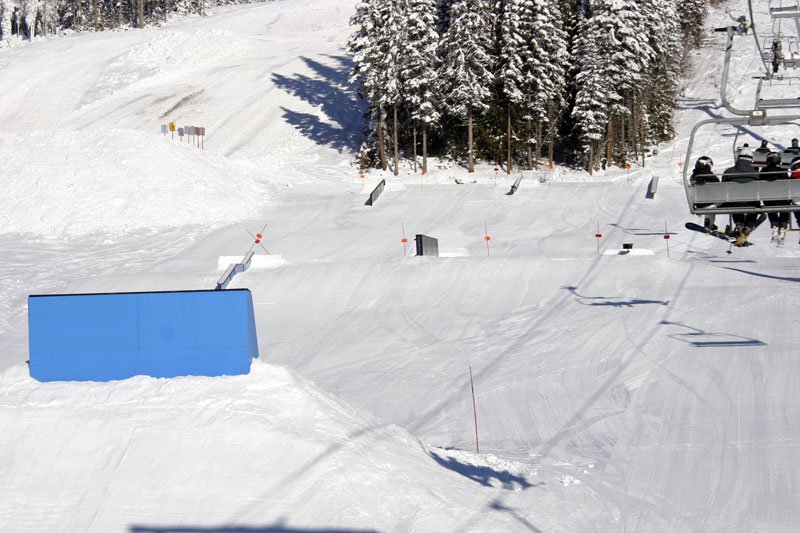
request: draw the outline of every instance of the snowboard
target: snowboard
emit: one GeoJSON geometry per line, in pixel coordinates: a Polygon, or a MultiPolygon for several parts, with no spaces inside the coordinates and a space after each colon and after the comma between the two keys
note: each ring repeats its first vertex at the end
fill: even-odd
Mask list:
{"type": "MultiPolygon", "coordinates": [[[[726,232],[716,231],[707,231],[705,227],[695,223],[690,222],[685,225],[687,229],[719,238],[735,245],[736,237],[726,232]]],[[[754,225],[751,230],[751,234],[767,219],[767,215],[763,213],[760,213],[754,225]]],[[[754,245],[749,240],[740,246],[744,247],[754,245]]],[[[730,226],[725,229],[730,231],[730,226]]]]}
{"type": "MultiPolygon", "coordinates": [[[[697,232],[724,240],[730,244],[735,244],[736,238],[723,232],[715,231],[711,232],[706,230],[706,228],[698,224],[691,222],[685,224],[686,229],[697,232]]],[[[747,240],[743,246],[749,246],[754,244],[747,240]]]]}

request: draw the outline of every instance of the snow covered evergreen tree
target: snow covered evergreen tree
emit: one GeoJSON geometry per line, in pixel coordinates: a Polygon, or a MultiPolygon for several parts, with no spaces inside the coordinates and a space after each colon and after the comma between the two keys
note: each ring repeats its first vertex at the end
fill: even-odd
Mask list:
{"type": "Polygon", "coordinates": [[[417,125],[421,126],[423,154],[422,171],[427,173],[427,141],[429,128],[439,123],[440,113],[438,109],[440,98],[437,75],[438,57],[437,52],[439,37],[437,30],[437,5],[435,0],[407,0],[405,37],[402,42],[400,54],[402,83],[401,92],[414,127],[414,154],[416,166],[416,137],[417,125]]]}
{"type": "Polygon", "coordinates": [[[528,123],[528,151],[529,169],[532,165],[530,146],[536,145],[537,161],[541,154],[543,127],[547,128],[549,152],[548,158],[552,164],[553,153],[558,117],[566,103],[565,98],[567,80],[566,76],[570,66],[570,60],[568,36],[564,27],[563,12],[557,3],[547,0],[536,0],[526,4],[523,16],[524,32],[529,38],[525,69],[527,78],[526,89],[526,114],[524,118],[528,123]],[[531,124],[535,125],[535,136],[532,130],[531,124]]]}
{"type": "Polygon", "coordinates": [[[684,42],[690,46],[699,46],[701,42],[703,34],[703,28],[707,13],[707,0],[677,0],[677,13],[680,25],[682,30],[684,42]]]}
{"type": "Polygon", "coordinates": [[[506,118],[506,132],[507,160],[506,171],[510,174],[513,166],[514,152],[514,138],[512,124],[514,118],[522,115],[521,109],[530,84],[525,72],[530,50],[529,46],[531,41],[530,36],[524,33],[526,28],[530,30],[531,24],[526,24],[522,16],[529,13],[523,7],[527,0],[501,0],[498,7],[501,11],[498,26],[499,53],[495,75],[495,79],[501,100],[500,105],[504,110],[506,118]]]}
{"type": "Polygon", "coordinates": [[[493,62],[490,50],[492,39],[488,8],[485,0],[455,0],[451,6],[450,17],[450,26],[442,39],[440,79],[445,94],[444,105],[449,113],[467,122],[468,140],[469,173],[474,171],[473,119],[475,114],[480,114],[488,110],[493,78],[491,67],[493,62]]]}

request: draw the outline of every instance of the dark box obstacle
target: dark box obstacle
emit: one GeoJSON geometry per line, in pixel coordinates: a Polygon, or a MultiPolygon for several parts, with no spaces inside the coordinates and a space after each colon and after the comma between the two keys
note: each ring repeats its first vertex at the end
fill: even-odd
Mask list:
{"type": "Polygon", "coordinates": [[[227,290],[56,295],[33,295],[28,298],[30,371],[32,377],[40,381],[110,381],[141,375],[166,378],[187,375],[215,376],[245,374],[249,372],[251,358],[259,356],[252,297],[248,289],[227,290]]]}
{"type": "Polygon", "coordinates": [[[434,256],[438,257],[438,239],[420,234],[416,234],[416,256],[434,256]]]}

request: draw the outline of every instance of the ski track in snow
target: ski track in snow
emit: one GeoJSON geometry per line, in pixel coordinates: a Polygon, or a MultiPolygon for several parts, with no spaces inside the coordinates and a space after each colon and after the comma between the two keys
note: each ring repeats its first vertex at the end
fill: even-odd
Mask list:
{"type": "MultiPolygon", "coordinates": [[[[348,63],[343,48],[353,1],[284,0],[260,5],[221,8],[213,17],[176,19],[163,28],[77,35],[0,50],[0,180],[0,368],[1,528],[5,531],[38,529],[107,531],[229,527],[406,531],[642,531],[797,530],[800,471],[794,459],[800,439],[798,402],[798,237],[792,232],[784,249],[771,246],[767,230],[755,231],[752,247],[732,250],[719,240],[683,229],[688,216],[679,170],[693,123],[723,111],[714,107],[722,64],[721,37],[697,52],[676,116],[677,139],[630,173],[611,169],[591,177],[579,171],[526,172],[518,193],[506,195],[515,179],[486,166],[470,177],[456,164],[436,161],[423,179],[405,162],[398,177],[370,170],[363,186],[354,165],[362,108],[346,82],[348,63]],[[275,256],[257,255],[252,269],[235,277],[230,287],[249,287],[254,296],[261,353],[248,376],[224,378],[134,379],[119,382],[38,384],[27,376],[26,294],[212,288],[225,264],[242,257],[266,222],[263,243],[275,256]],[[160,135],[159,126],[169,120],[208,128],[205,151],[160,135]],[[439,238],[441,258],[411,258],[417,232],[439,238]],[[474,372],[481,454],[476,454],[468,368],[474,372]],[[367,193],[384,177],[388,186],[375,207],[363,206],[367,193]],[[661,178],[656,199],[644,198],[651,176],[661,178]],[[627,241],[647,255],[618,253],[627,241]],[[405,257],[400,239],[403,225],[410,244],[405,257]],[[492,238],[487,255],[484,222],[492,238]]],[[[731,77],[735,101],[746,107],[758,57],[737,52],[731,77]]],[[[733,140],[710,128],[701,134],[695,149],[727,167],[733,140]]],[[[769,130],[770,141],[784,144],[795,132],[769,130]]],[[[728,15],[715,8],[708,26],[728,24],[728,15]]],[[[751,38],[735,42],[750,51],[751,38]]],[[[746,4],[728,2],[735,14],[746,4]]]]}

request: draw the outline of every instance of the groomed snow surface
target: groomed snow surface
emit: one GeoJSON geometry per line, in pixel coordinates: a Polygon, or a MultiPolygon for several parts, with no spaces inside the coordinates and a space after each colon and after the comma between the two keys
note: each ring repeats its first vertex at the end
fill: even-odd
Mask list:
{"type": "MultiPolygon", "coordinates": [[[[436,162],[424,178],[405,161],[399,176],[370,171],[362,184],[354,164],[363,109],[346,82],[349,63],[343,50],[353,0],[282,0],[219,10],[211,17],[174,20],[162,28],[75,35],[0,50],[0,438],[0,530],[5,531],[668,531],[795,531],[800,529],[800,406],[798,233],[791,233],[784,248],[775,248],[764,225],[742,249],[683,228],[689,216],[679,174],[691,125],[715,113],[723,44],[719,37],[697,53],[676,118],[678,138],[641,166],[589,176],[571,169],[527,172],[516,195],[506,195],[516,178],[485,166],[472,176],[456,163],[436,162]],[[139,377],[112,383],[38,383],[27,375],[27,294],[213,288],[223,268],[241,258],[265,223],[264,239],[252,266],[230,284],[253,291],[261,357],[244,377],[162,379],[139,377]],[[206,127],[205,150],[161,135],[159,126],[168,121],[206,127]],[[439,238],[441,258],[415,258],[411,248],[417,232],[439,238]],[[374,207],[363,206],[367,193],[384,177],[387,189],[374,207]],[[480,450],[476,454],[469,367],[474,375],[480,450]],[[645,197],[652,176],[661,178],[655,199],[645,197]],[[404,253],[402,227],[411,244],[404,253]]],[[[740,39],[732,75],[735,101],[747,108],[758,62],[752,40],[740,39]]],[[[732,133],[708,127],[695,149],[712,156],[720,170],[730,163],[732,133]]],[[[784,145],[796,132],[775,129],[767,139],[784,145]]],[[[729,24],[729,16],[717,9],[708,26],[729,24]]],[[[728,3],[738,16],[746,6],[738,0],[728,3]]]]}

